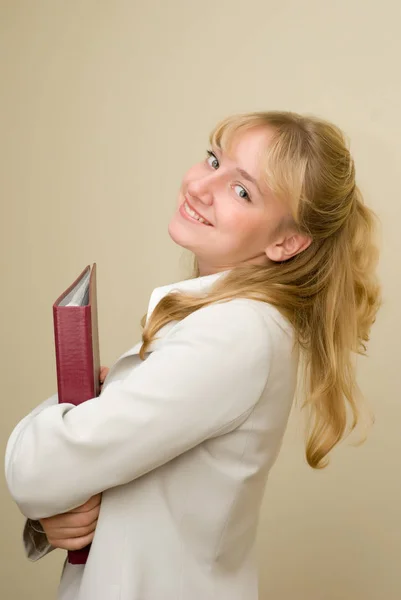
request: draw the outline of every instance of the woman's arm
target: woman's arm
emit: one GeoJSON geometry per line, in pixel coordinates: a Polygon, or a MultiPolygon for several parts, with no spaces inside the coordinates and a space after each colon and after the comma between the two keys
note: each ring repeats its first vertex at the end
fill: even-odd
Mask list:
{"type": "Polygon", "coordinates": [[[49,407],[19,424],[11,436],[7,450],[6,476],[10,492],[24,514],[33,519],[46,517],[71,510],[105,489],[127,483],[174,458],[227,428],[233,428],[245,419],[260,397],[268,376],[271,347],[265,320],[248,301],[235,300],[230,302],[214,304],[199,310],[177,324],[156,350],[123,381],[111,382],[100,396],[79,405],[59,404],[49,407]]]}
{"type": "MultiPolygon", "coordinates": [[[[31,561],[36,561],[58,548],[73,550],[82,548],[89,544],[92,540],[100,508],[101,495],[99,494],[88,500],[84,505],[77,508],[72,511],[41,520],[32,520],[28,518],[24,524],[23,535],[23,541],[26,554],[31,561]]],[[[29,415],[31,417],[37,414],[47,407],[58,403],[58,398],[56,394],[44,402],[29,415]]],[[[101,366],[100,371],[100,387],[101,389],[109,371],[109,367],[101,366]]]]}

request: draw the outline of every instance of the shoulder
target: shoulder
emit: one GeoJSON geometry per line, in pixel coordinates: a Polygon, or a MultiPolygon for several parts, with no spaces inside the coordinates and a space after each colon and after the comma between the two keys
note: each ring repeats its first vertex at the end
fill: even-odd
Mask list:
{"type": "Polygon", "coordinates": [[[283,333],[292,337],[293,333],[293,328],[288,319],[284,317],[276,307],[266,302],[245,298],[236,298],[225,301],[215,302],[192,313],[185,319],[186,321],[211,322],[215,321],[221,326],[231,326],[243,327],[247,325],[252,328],[273,329],[277,327],[281,329],[283,333]]]}
{"type": "Polygon", "coordinates": [[[246,351],[250,349],[257,352],[271,350],[271,346],[277,344],[281,338],[288,340],[293,338],[293,329],[287,319],[273,306],[265,302],[244,298],[237,298],[226,301],[215,302],[195,311],[178,323],[174,329],[177,333],[182,332],[191,337],[198,335],[218,346],[226,346],[232,344],[240,345],[242,349],[246,351]]]}

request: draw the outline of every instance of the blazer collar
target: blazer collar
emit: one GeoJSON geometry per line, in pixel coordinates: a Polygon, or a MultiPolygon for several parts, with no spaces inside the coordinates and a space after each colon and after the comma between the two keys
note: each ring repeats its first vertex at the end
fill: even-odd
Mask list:
{"type": "Polygon", "coordinates": [[[215,282],[229,271],[225,271],[209,275],[186,280],[177,283],[171,284],[156,288],[152,293],[150,297],[147,314],[146,322],[148,321],[154,309],[161,299],[171,292],[180,292],[198,294],[207,293],[215,282]]]}

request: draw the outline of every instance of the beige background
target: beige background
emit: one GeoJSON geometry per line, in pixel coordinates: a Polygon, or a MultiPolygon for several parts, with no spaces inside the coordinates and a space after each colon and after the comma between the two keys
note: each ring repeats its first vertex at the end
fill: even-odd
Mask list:
{"type": "MultiPolygon", "coordinates": [[[[102,363],[109,364],[138,340],[140,319],[152,288],[187,276],[187,257],[170,241],[166,229],[182,174],[190,164],[204,156],[208,133],[217,120],[232,112],[268,109],[290,109],[324,116],[338,123],[349,134],[362,190],[380,216],[383,229],[383,248],[380,269],[386,301],[373,332],[369,359],[360,361],[359,380],[378,417],[369,441],[359,450],[346,444],[334,454],[330,469],[315,474],[304,464],[301,419],[295,410],[282,452],[267,489],[260,530],[261,600],[398,600],[401,596],[401,558],[400,313],[401,271],[400,267],[401,51],[401,6],[398,0],[369,1],[365,0],[213,0],[129,0],[0,0],[1,183],[1,280],[2,448],[18,419],[55,390],[51,303],[88,263],[97,260],[102,363]]],[[[23,519],[8,496],[3,479],[1,490],[2,528],[0,566],[1,598],[53,600],[64,554],[60,551],[33,565],[24,558],[20,540],[23,519]]]]}

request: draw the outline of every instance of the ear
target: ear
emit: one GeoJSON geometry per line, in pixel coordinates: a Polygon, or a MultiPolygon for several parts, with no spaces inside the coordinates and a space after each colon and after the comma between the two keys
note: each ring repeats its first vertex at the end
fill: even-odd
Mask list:
{"type": "Polygon", "coordinates": [[[306,235],[299,233],[293,233],[282,237],[266,248],[265,252],[268,259],[274,262],[282,262],[288,260],[308,248],[312,242],[312,238],[306,235]]]}

